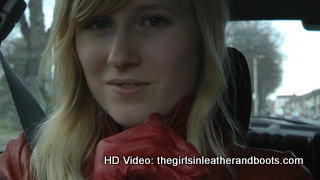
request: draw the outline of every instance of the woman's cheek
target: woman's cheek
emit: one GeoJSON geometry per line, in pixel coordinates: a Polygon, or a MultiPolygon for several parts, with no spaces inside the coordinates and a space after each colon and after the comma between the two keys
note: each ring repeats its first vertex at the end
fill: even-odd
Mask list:
{"type": "Polygon", "coordinates": [[[81,43],[77,48],[78,58],[79,56],[80,61],[85,72],[90,73],[94,73],[98,71],[99,71],[99,69],[103,67],[103,66],[106,62],[106,56],[107,50],[104,50],[103,46],[98,43],[96,43],[79,39],[80,40],[79,43],[81,43]]]}

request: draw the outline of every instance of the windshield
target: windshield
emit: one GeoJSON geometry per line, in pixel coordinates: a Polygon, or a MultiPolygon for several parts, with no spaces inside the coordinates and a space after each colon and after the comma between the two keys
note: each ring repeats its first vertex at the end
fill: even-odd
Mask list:
{"type": "MultiPolygon", "coordinates": [[[[236,21],[228,24],[227,39],[228,46],[235,47],[243,53],[247,60],[250,69],[253,95],[252,117],[250,127],[252,130],[268,132],[283,133],[292,133],[301,134],[312,136],[315,131],[319,131],[320,123],[320,83],[319,79],[320,75],[319,67],[320,59],[319,49],[320,45],[320,31],[306,31],[303,27],[300,21],[236,21]],[[283,131],[278,130],[290,126],[291,129],[283,131]],[[301,129],[298,131],[292,129],[301,129]]],[[[31,91],[44,110],[48,111],[49,107],[49,99],[48,95],[49,87],[46,81],[38,79],[37,74],[38,65],[30,64],[30,60],[39,60],[40,55],[46,41],[47,33],[50,26],[50,19],[47,19],[41,35],[36,33],[38,41],[43,43],[38,45],[37,50],[29,50],[29,43],[25,33],[21,31],[23,25],[19,24],[10,35],[2,44],[1,49],[8,61],[31,91]]],[[[2,68],[0,68],[0,151],[3,151],[9,140],[17,137],[22,130],[2,68]]]]}

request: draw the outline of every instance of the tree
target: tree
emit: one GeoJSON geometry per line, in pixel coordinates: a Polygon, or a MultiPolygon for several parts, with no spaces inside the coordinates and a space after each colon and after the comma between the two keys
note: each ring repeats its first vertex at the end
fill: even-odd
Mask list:
{"type": "MultiPolygon", "coordinates": [[[[24,68],[23,76],[27,85],[31,85],[28,87],[36,87],[41,94],[44,101],[47,105],[49,101],[48,95],[44,89],[46,81],[42,79],[38,81],[33,80],[38,77],[38,69],[40,62],[41,54],[44,49],[45,45],[48,35],[48,31],[45,30],[44,19],[44,14],[42,9],[43,5],[42,0],[29,0],[28,7],[30,12],[30,16],[29,20],[30,24],[27,23],[26,17],[24,14],[20,21],[22,35],[26,43],[26,48],[28,52],[28,57],[26,61],[24,68]]],[[[38,90],[33,90],[36,91],[38,90]]]]}
{"type": "Polygon", "coordinates": [[[228,29],[227,33],[227,37],[228,45],[239,49],[243,53],[247,60],[249,66],[251,77],[252,86],[254,83],[254,59],[256,59],[257,76],[258,96],[258,112],[263,113],[265,107],[266,99],[269,95],[273,93],[278,88],[282,81],[282,63],[284,59],[284,55],[280,51],[279,49],[283,41],[282,35],[274,28],[273,28],[271,23],[267,22],[259,21],[241,21],[230,23],[228,29]]]}

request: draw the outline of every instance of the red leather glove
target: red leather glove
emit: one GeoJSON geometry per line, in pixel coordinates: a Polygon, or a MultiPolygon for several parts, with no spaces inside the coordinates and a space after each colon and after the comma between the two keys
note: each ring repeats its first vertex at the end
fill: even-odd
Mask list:
{"type": "Polygon", "coordinates": [[[191,158],[194,157],[201,157],[194,146],[188,143],[180,137],[171,129],[163,123],[163,117],[159,114],[155,113],[150,115],[145,124],[130,129],[105,139],[99,142],[97,147],[94,166],[93,179],[96,180],[106,179],[115,180],[123,180],[150,179],[154,180],[173,179],[179,180],[194,179],[205,179],[208,175],[208,171],[204,165],[185,164],[180,164],[176,166],[172,164],[158,164],[157,158],[161,156],[164,158],[182,158],[187,156],[191,158]],[[140,158],[140,164],[131,164],[136,162],[132,161],[127,164],[126,163],[129,157],[136,158],[140,158]],[[114,164],[110,164],[112,159],[114,164]]]}

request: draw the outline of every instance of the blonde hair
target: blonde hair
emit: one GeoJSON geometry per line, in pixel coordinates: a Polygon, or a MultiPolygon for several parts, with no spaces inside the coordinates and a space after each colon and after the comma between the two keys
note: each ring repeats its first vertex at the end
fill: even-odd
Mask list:
{"type": "Polygon", "coordinates": [[[227,54],[227,49],[225,43],[225,29],[228,18],[228,12],[227,5],[225,0],[192,0],[196,12],[197,20],[202,36],[203,45],[202,50],[202,58],[201,73],[199,78],[197,96],[188,120],[187,133],[187,141],[195,145],[198,150],[203,154],[207,153],[208,145],[216,156],[227,156],[227,148],[225,142],[232,142],[238,139],[234,139],[241,131],[238,124],[227,108],[228,98],[225,93],[227,86],[226,82],[233,79],[230,77],[230,69],[229,58],[227,54]],[[216,119],[215,114],[219,108],[224,116],[222,119],[216,119]],[[230,139],[222,139],[227,136],[230,139]]]}
{"type": "MultiPolygon", "coordinates": [[[[49,73],[54,66],[53,77],[52,112],[47,121],[40,125],[35,139],[36,143],[31,159],[30,167],[36,179],[85,179],[81,168],[99,140],[106,136],[105,122],[103,117],[98,115],[102,112],[90,91],[86,82],[75,48],[75,33],[77,24],[89,16],[110,12],[116,9],[121,5],[122,1],[104,0],[56,0],[55,13],[49,41],[45,51],[40,69],[46,69],[49,73]]],[[[200,72],[196,99],[188,120],[187,129],[187,141],[195,145],[201,154],[206,154],[206,147],[210,146],[211,150],[217,155],[226,155],[227,151],[222,142],[221,128],[225,128],[217,121],[213,121],[215,110],[219,107],[224,112],[229,130],[234,138],[237,131],[237,127],[229,116],[222,97],[225,87],[225,69],[226,51],[224,35],[227,13],[224,0],[192,0],[202,36],[203,43],[200,72]]]]}

